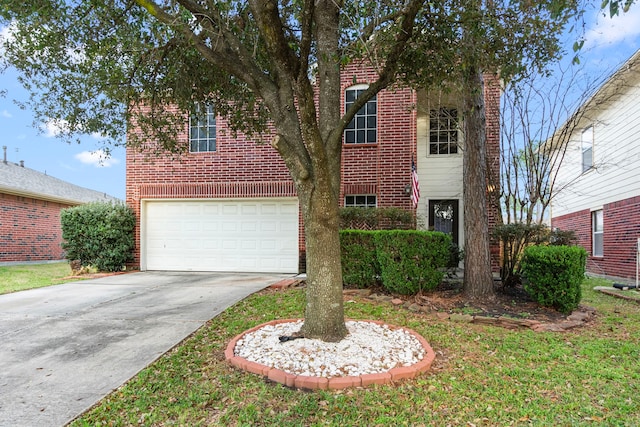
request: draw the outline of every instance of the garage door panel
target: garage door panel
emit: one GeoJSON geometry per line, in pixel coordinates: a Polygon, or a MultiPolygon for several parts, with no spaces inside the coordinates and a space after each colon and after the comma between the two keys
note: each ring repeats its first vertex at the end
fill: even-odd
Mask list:
{"type": "Polygon", "coordinates": [[[147,270],[239,271],[256,272],[298,272],[298,202],[290,199],[255,200],[236,200],[180,201],[147,201],[145,205],[145,230],[143,256],[147,270]]]}
{"type": "Polygon", "coordinates": [[[227,215],[237,215],[238,213],[238,205],[234,204],[225,203],[222,207],[222,214],[227,215]]]}
{"type": "Polygon", "coordinates": [[[206,204],[202,206],[202,210],[204,214],[211,215],[215,215],[219,214],[220,210],[220,206],[216,204],[206,204]]]}
{"type": "Polygon", "coordinates": [[[275,203],[267,204],[269,203],[260,205],[260,211],[261,215],[277,215],[278,213],[278,207],[275,203]]]}
{"type": "Polygon", "coordinates": [[[241,207],[241,211],[242,215],[248,215],[255,216],[258,212],[258,208],[257,204],[246,204],[241,207]]]}
{"type": "Polygon", "coordinates": [[[247,239],[242,239],[240,242],[240,248],[244,250],[250,251],[254,251],[258,249],[259,247],[259,241],[254,238],[245,238],[247,239]]]}

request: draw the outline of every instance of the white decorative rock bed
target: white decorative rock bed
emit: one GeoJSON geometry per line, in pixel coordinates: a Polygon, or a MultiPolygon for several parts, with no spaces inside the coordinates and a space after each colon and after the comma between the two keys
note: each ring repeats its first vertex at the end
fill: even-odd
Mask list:
{"type": "Polygon", "coordinates": [[[390,326],[381,322],[363,321],[347,321],[348,336],[339,342],[333,343],[303,338],[281,342],[279,337],[294,335],[302,325],[302,319],[273,321],[256,327],[238,336],[230,342],[224,356],[235,366],[254,373],[263,375],[274,381],[293,387],[331,389],[386,383],[405,378],[412,378],[419,373],[428,370],[435,358],[435,354],[424,338],[409,329],[390,326]]]}

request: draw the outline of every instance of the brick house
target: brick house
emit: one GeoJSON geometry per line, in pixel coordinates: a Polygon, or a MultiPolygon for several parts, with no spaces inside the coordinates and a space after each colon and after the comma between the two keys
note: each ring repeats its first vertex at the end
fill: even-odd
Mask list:
{"type": "Polygon", "coordinates": [[[640,175],[637,170],[640,156],[640,49],[608,79],[578,110],[581,114],[569,141],[564,159],[558,171],[556,188],[562,189],[553,197],[551,208],[551,226],[566,230],[574,230],[579,238],[579,244],[588,251],[587,272],[591,275],[617,279],[634,279],[636,275],[636,259],[640,234],[640,175]]]}
{"type": "MultiPolygon", "coordinates": [[[[143,150],[127,148],[126,199],[137,215],[135,263],[143,270],[186,270],[280,272],[295,273],[304,269],[304,232],[294,185],[281,158],[269,144],[226,132],[225,120],[210,110],[205,121],[193,124],[185,114],[185,132],[180,142],[190,147],[189,152],[179,157],[150,155],[143,150]]],[[[343,137],[341,200],[342,206],[377,207],[396,207],[417,212],[420,227],[450,232],[461,245],[464,240],[462,224],[462,137],[459,126],[460,112],[455,95],[447,95],[439,91],[427,92],[395,87],[381,92],[360,111],[343,137]],[[410,190],[412,160],[416,163],[421,189],[421,197],[417,209],[413,207],[410,190]]],[[[485,93],[488,130],[488,149],[494,174],[498,171],[500,87],[496,84],[488,84],[485,93]]],[[[375,76],[370,68],[351,63],[342,72],[343,109],[375,76]]],[[[497,218],[492,208],[491,222],[497,218]]],[[[128,132],[141,132],[135,127],[128,132]]]]}
{"type": "Polygon", "coordinates": [[[5,152],[4,161],[0,162],[0,263],[56,261],[64,259],[64,252],[61,247],[62,237],[60,214],[62,209],[90,202],[119,200],[103,193],[77,186],[26,167],[23,163],[17,164],[7,161],[5,152]]]}

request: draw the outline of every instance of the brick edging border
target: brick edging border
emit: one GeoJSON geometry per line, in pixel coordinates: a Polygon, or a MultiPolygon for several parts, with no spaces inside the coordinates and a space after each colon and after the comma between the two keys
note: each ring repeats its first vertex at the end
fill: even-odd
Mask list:
{"type": "Polygon", "coordinates": [[[426,353],[422,360],[410,366],[397,367],[385,372],[372,374],[365,374],[358,376],[345,376],[329,378],[313,376],[295,375],[282,370],[257,363],[235,355],[235,347],[238,341],[245,335],[269,325],[296,322],[301,319],[279,319],[258,325],[234,337],[227,346],[225,352],[225,359],[232,365],[242,370],[264,376],[270,380],[292,388],[334,390],[352,387],[364,387],[374,384],[381,385],[403,379],[410,379],[429,369],[435,359],[435,353],[427,341],[419,334],[409,328],[393,326],[381,321],[365,320],[359,320],[381,325],[385,325],[395,329],[402,329],[414,336],[424,348],[426,353]]]}

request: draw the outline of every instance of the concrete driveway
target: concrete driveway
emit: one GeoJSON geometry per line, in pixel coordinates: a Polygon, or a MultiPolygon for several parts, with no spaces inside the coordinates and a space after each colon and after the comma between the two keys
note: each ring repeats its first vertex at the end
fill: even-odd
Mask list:
{"type": "Polygon", "coordinates": [[[250,294],[291,275],[255,274],[141,272],[71,283],[0,296],[0,426],[62,426],[87,409],[222,311],[250,294]]]}

